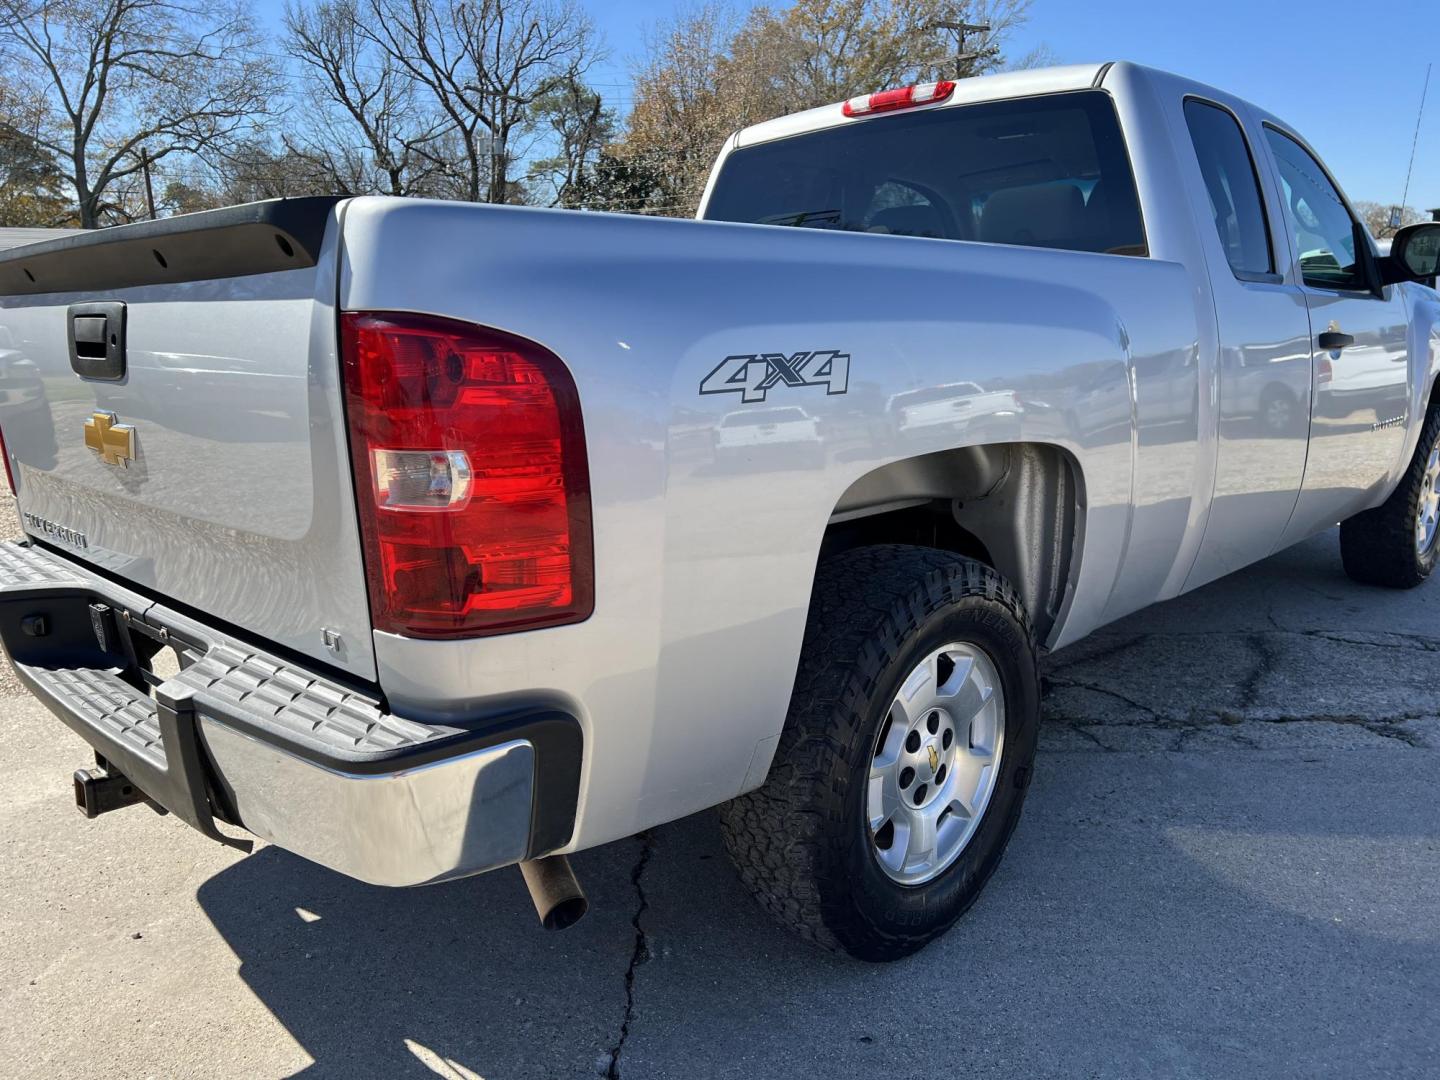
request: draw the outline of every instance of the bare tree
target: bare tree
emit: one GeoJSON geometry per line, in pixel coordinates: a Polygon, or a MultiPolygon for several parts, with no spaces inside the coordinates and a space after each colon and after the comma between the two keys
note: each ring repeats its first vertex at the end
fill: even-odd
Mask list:
{"type": "Polygon", "coordinates": [[[47,113],[35,143],[56,156],[74,190],[83,227],[99,226],[109,207],[108,192],[151,163],[179,153],[202,153],[240,130],[267,109],[274,69],[256,51],[257,41],[244,0],[0,0],[0,58],[43,90],[47,113]]]}
{"type": "Polygon", "coordinates": [[[557,86],[579,81],[598,55],[590,22],[571,0],[367,0],[370,9],[363,31],[427,91],[462,140],[464,196],[474,201],[509,202],[522,195],[523,187],[511,174],[518,160],[517,143],[536,123],[535,104],[557,86]]]}
{"type": "MultiPolygon", "coordinates": [[[[1393,204],[1384,204],[1368,201],[1358,201],[1353,205],[1372,236],[1378,239],[1392,238],[1399,228],[1390,224],[1393,204]]],[[[1407,206],[1401,210],[1401,225],[1407,225],[1425,220],[1425,216],[1415,208],[1407,206]]]]}
{"type": "Polygon", "coordinates": [[[361,30],[359,0],[321,0],[309,5],[290,1],[286,6],[287,52],[301,64],[313,87],[300,131],[286,136],[286,145],[332,175],[336,186],[355,193],[374,191],[398,196],[434,193],[434,176],[451,165],[441,157],[437,140],[449,121],[417,103],[418,84],[390,53],[377,47],[361,30]]]}
{"type": "Polygon", "coordinates": [[[337,182],[329,169],[306,155],[297,153],[278,141],[263,136],[238,142],[227,147],[224,154],[202,163],[193,158],[184,160],[184,164],[164,170],[157,186],[157,204],[163,212],[171,214],[187,213],[252,201],[320,194],[350,195],[358,193],[337,182]]]}

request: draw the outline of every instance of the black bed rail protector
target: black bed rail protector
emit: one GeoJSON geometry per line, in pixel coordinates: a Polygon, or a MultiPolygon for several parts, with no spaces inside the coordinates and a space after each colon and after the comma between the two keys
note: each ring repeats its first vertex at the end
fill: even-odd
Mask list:
{"type": "Polygon", "coordinates": [[[0,252],[0,296],[102,291],[138,286],[235,277],[315,266],[330,213],[341,199],[332,195],[264,201],[69,235],[0,252]]]}

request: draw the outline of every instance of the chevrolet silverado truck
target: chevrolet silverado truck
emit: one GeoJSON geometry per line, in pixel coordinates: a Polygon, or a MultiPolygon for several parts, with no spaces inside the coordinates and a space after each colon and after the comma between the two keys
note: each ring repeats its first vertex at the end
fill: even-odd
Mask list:
{"type": "Polygon", "coordinates": [[[0,404],[0,429],[27,539],[0,547],[0,636],[23,682],[98,755],[73,781],[87,816],[144,802],[237,847],[247,833],[372,884],[417,886],[519,863],[548,925],[576,919],[585,903],[565,856],[715,806],[741,879],[777,919],[814,943],[872,961],[905,956],[947,929],[974,901],[1005,851],[1032,776],[1039,718],[1037,659],[1110,621],[1252,563],[1339,522],[1345,571],[1360,582],[1407,588],[1426,579],[1440,552],[1440,299],[1432,289],[1440,224],[1411,225],[1382,258],[1319,157],[1290,125],[1233,95],[1140,66],[1115,62],[886,90],[747,128],[726,141],[695,222],[373,197],[272,201],[61,238],[0,253],[0,328],[7,367],[27,380],[0,404]]]}

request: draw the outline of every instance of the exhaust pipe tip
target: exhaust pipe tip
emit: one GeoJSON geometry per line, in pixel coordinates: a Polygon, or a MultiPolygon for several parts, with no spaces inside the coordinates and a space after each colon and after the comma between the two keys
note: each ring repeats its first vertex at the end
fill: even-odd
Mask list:
{"type": "Polygon", "coordinates": [[[521,861],[519,867],[543,928],[549,931],[563,930],[577,923],[588,911],[588,901],[575,876],[565,855],[554,855],[535,860],[521,861]]]}
{"type": "Polygon", "coordinates": [[[588,913],[588,900],[582,896],[567,900],[553,907],[548,914],[541,918],[542,927],[547,930],[554,931],[566,929],[576,923],[588,913]]]}

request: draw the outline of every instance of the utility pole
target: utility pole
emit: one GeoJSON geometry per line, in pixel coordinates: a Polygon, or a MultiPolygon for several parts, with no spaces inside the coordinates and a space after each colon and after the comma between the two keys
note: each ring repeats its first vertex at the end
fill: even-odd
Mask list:
{"type": "Polygon", "coordinates": [[[144,180],[149,219],[156,220],[156,213],[150,168],[150,161],[147,148],[142,147],[140,151],[141,165],[144,180]]]}
{"type": "Polygon", "coordinates": [[[965,53],[965,40],[968,33],[988,33],[991,29],[990,25],[947,20],[939,20],[932,24],[932,28],[949,31],[955,36],[957,54],[955,58],[955,78],[963,78],[966,61],[982,58],[984,52],[965,53]]]}

